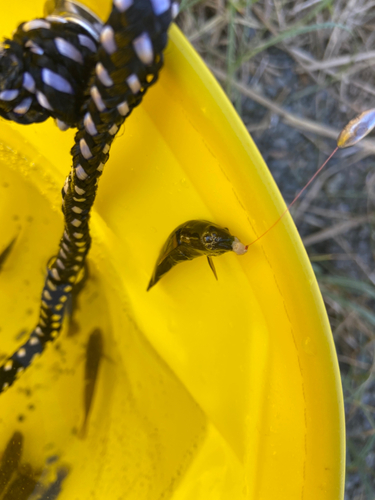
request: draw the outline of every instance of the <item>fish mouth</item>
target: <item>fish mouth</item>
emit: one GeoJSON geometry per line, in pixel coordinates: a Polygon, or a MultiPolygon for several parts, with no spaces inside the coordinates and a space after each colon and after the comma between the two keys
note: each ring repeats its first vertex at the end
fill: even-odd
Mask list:
{"type": "Polygon", "coordinates": [[[234,240],[232,244],[232,250],[238,255],[243,255],[246,253],[248,249],[248,245],[244,245],[237,237],[234,237],[234,240]]]}

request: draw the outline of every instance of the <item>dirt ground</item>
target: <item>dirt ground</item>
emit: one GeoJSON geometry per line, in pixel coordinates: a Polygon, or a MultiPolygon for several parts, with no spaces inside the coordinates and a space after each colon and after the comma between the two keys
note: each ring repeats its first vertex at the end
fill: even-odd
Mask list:
{"type": "MultiPolygon", "coordinates": [[[[375,106],[375,49],[375,3],[368,1],[313,0],[286,2],[271,0],[255,2],[196,1],[183,1],[178,23],[223,86],[260,150],[287,203],[291,201],[335,147],[338,131],[358,113],[375,106]]],[[[371,136],[356,147],[339,151],[308,191],[293,207],[292,214],[310,257],[327,307],[338,354],[343,385],[347,426],[347,471],[345,500],[375,500],[375,380],[374,333],[375,267],[374,263],[375,217],[375,141],[371,136]]]]}

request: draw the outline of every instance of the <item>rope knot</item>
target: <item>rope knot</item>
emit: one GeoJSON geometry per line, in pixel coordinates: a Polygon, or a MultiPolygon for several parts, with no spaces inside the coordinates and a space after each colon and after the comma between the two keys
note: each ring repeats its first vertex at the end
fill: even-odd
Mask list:
{"type": "Polygon", "coordinates": [[[40,18],[20,25],[15,32],[12,40],[6,39],[2,47],[0,62],[0,115],[5,118],[23,124],[27,124],[45,121],[49,117],[55,118],[60,128],[77,127],[80,117],[81,106],[84,99],[84,92],[93,67],[97,49],[97,45],[95,41],[87,31],[76,23],[64,22],[53,22],[40,18]]]}

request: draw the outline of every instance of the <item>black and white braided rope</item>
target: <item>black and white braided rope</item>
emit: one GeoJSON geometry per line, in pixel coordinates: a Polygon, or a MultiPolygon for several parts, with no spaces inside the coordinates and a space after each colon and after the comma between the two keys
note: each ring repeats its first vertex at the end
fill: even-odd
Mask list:
{"type": "Polygon", "coordinates": [[[59,24],[48,20],[38,19],[21,25],[15,35],[16,41],[6,41],[0,61],[0,115],[24,123],[42,121],[51,116],[68,125],[78,127],[72,151],[73,165],[62,191],[65,227],[57,257],[47,269],[47,277],[43,288],[39,321],[28,339],[0,368],[0,392],[9,388],[21,373],[31,364],[34,357],[42,353],[46,344],[57,336],[61,329],[66,302],[82,270],[90,247],[89,218],[104,165],[108,161],[110,147],[120,127],[131,112],[141,101],[146,89],[156,81],[163,62],[163,51],[167,42],[167,31],[177,9],[177,4],[170,4],[169,0],[114,0],[111,14],[101,31],[98,43],[86,33],[79,32],[79,26],[69,26],[69,34],[62,35],[59,24]],[[14,64],[22,69],[10,67],[15,42],[27,53],[24,60],[19,48],[14,64]],[[60,105],[61,95],[65,95],[75,103],[67,109],[60,105]],[[84,89],[78,85],[81,73],[84,89]],[[31,35],[32,43],[24,42],[31,35]],[[48,73],[43,65],[48,62],[48,73]]]}
{"type": "Polygon", "coordinates": [[[78,123],[85,90],[96,58],[97,44],[93,36],[82,27],[75,23],[50,21],[46,19],[36,19],[29,22],[21,24],[15,32],[12,40],[6,39],[3,44],[0,55],[0,116],[18,123],[27,124],[44,121],[51,116],[56,119],[63,129],[67,126],[76,127],[78,123]]]}

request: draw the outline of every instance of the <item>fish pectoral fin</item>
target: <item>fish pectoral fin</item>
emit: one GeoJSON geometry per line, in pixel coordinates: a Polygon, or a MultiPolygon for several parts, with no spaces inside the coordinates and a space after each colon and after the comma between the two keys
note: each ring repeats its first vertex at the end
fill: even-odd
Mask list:
{"type": "Polygon", "coordinates": [[[217,281],[218,279],[215,267],[213,262],[212,257],[208,256],[207,255],[207,259],[210,267],[216,279],[217,281]]]}
{"type": "Polygon", "coordinates": [[[15,236],[0,254],[0,270],[11,252],[14,245],[17,239],[18,235],[16,236],[15,236]]]}

